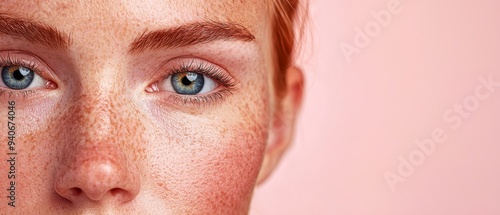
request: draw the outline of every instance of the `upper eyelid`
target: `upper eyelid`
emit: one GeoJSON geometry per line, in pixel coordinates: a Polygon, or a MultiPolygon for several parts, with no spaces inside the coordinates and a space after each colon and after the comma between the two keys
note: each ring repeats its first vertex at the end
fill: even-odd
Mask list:
{"type": "Polygon", "coordinates": [[[43,74],[44,72],[43,70],[39,68],[37,64],[31,61],[28,62],[17,59],[13,59],[9,57],[5,58],[4,59],[1,55],[0,58],[0,67],[11,66],[15,66],[13,65],[25,67],[33,71],[38,74],[43,74]]]}
{"type": "Polygon", "coordinates": [[[35,55],[27,52],[21,51],[0,50],[0,67],[15,65],[18,65],[26,67],[32,70],[43,78],[58,83],[59,81],[55,75],[54,75],[53,71],[42,59],[35,55]]]}
{"type": "Polygon", "coordinates": [[[238,82],[230,73],[229,71],[220,65],[206,60],[195,57],[186,56],[170,59],[161,64],[155,72],[155,77],[159,73],[161,73],[161,76],[164,80],[173,74],[180,72],[187,72],[189,68],[198,69],[202,69],[200,74],[206,75],[220,83],[225,87],[232,88],[236,86],[238,82]]]}

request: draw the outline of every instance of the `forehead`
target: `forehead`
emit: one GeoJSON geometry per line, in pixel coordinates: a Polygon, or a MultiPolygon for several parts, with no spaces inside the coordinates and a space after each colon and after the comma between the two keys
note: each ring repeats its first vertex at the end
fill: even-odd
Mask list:
{"type": "Polygon", "coordinates": [[[114,0],[86,1],[76,0],[72,1],[62,0],[40,0],[32,1],[2,0],[0,7],[0,13],[14,15],[39,21],[56,26],[58,29],[71,31],[78,30],[79,26],[83,26],[87,27],[90,23],[96,32],[101,29],[111,30],[109,28],[115,26],[119,26],[123,28],[141,28],[148,30],[157,26],[166,27],[180,25],[185,23],[210,20],[211,21],[231,22],[239,24],[245,27],[251,32],[257,32],[265,22],[267,15],[267,5],[266,0],[114,0]]]}

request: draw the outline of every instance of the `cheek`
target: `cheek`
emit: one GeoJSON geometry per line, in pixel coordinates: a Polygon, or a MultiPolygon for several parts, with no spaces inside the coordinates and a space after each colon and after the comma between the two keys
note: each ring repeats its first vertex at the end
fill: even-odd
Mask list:
{"type": "MultiPolygon", "coordinates": [[[[222,128],[216,128],[212,126],[211,133],[191,131],[186,134],[179,134],[174,137],[169,137],[170,141],[158,143],[168,146],[153,152],[156,156],[151,159],[151,173],[152,179],[160,189],[156,189],[156,194],[162,197],[172,207],[184,212],[188,211],[211,211],[215,212],[224,209],[231,211],[245,208],[250,199],[262,159],[266,135],[252,136],[244,132],[254,129],[246,126],[233,129],[241,129],[240,132],[232,131],[224,134],[222,128]]],[[[179,127],[187,130],[196,129],[208,129],[189,125],[190,129],[184,126],[179,127]]]]}
{"type": "Polygon", "coordinates": [[[255,102],[250,97],[245,100],[236,101],[230,104],[215,108],[207,108],[204,112],[197,115],[185,114],[170,114],[166,111],[155,116],[159,121],[160,128],[156,130],[157,140],[153,146],[147,149],[148,153],[154,155],[150,160],[151,165],[150,172],[151,178],[159,189],[155,189],[155,193],[171,206],[177,209],[176,213],[187,213],[222,214],[247,211],[266,146],[268,126],[267,102],[255,102]]]}
{"type": "MultiPolygon", "coordinates": [[[[48,114],[58,101],[47,102],[46,97],[28,96],[8,96],[2,95],[0,98],[1,105],[0,115],[5,117],[0,118],[0,122],[7,124],[7,115],[8,111],[7,106],[7,101],[15,101],[15,117],[13,121],[15,124],[15,134],[14,143],[16,155],[14,169],[16,188],[16,208],[23,210],[38,202],[42,202],[38,194],[42,194],[52,193],[53,189],[53,184],[51,166],[52,161],[57,158],[56,154],[57,150],[53,149],[51,142],[46,135],[47,126],[46,122],[53,118],[48,114]],[[31,100],[39,103],[36,107],[31,105],[31,100]]],[[[0,130],[0,140],[7,140],[8,132],[5,125],[0,130]]],[[[4,170],[4,164],[8,164],[7,162],[1,162],[0,172],[2,173],[2,178],[7,177],[8,165],[4,170]]],[[[0,157],[2,161],[9,159],[11,157],[2,152],[0,157]]],[[[7,142],[1,141],[2,149],[7,146],[7,142]]],[[[50,199],[55,196],[46,194],[45,198],[50,199]]],[[[1,186],[5,186],[3,178],[1,186]]],[[[46,206],[42,206],[38,208],[46,208],[46,206]]]]}

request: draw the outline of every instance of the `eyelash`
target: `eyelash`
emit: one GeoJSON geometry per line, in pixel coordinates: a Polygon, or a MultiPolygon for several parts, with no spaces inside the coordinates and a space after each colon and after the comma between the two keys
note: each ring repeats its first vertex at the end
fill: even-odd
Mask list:
{"type": "MultiPolygon", "coordinates": [[[[173,94],[168,97],[169,100],[175,103],[184,105],[205,106],[212,104],[216,104],[222,101],[236,89],[236,80],[216,66],[205,62],[201,62],[194,66],[195,60],[190,61],[192,62],[182,64],[176,68],[170,69],[168,73],[164,75],[162,80],[166,79],[173,74],[185,72],[195,72],[207,76],[226,88],[218,91],[200,95],[185,95],[173,94]]],[[[16,65],[22,66],[32,70],[43,78],[44,73],[35,62],[22,60],[18,58],[14,58],[9,55],[5,56],[0,56],[0,67],[16,65]]],[[[21,94],[26,97],[38,91],[37,90],[29,89],[20,90],[0,89],[0,96],[4,94],[8,94],[12,97],[12,94],[21,94]]]]}
{"type": "MultiPolygon", "coordinates": [[[[38,75],[43,76],[44,73],[42,69],[39,68],[35,62],[29,61],[20,60],[19,58],[14,58],[9,55],[5,56],[0,56],[0,68],[4,68],[3,67],[16,65],[20,66],[25,67],[33,71],[38,75]]],[[[9,96],[16,95],[22,95],[25,97],[29,96],[37,92],[37,90],[31,89],[16,90],[6,89],[0,89],[0,96],[5,94],[9,94],[9,96]]]]}
{"type": "Polygon", "coordinates": [[[192,62],[187,63],[183,63],[176,68],[170,69],[168,73],[164,75],[162,80],[166,79],[170,76],[177,73],[192,72],[198,73],[207,76],[217,82],[226,88],[218,91],[200,95],[187,95],[173,94],[168,97],[168,100],[176,104],[186,105],[190,106],[191,105],[198,107],[202,106],[205,107],[209,105],[219,103],[225,99],[226,97],[231,95],[234,90],[236,90],[236,80],[216,66],[205,62],[201,62],[194,66],[195,60],[190,61],[192,62]]]}

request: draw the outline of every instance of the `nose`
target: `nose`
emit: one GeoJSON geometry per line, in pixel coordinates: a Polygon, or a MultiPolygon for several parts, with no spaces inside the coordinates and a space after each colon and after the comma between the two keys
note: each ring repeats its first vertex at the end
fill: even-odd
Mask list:
{"type": "Polygon", "coordinates": [[[135,198],[139,192],[141,185],[137,165],[130,159],[131,155],[127,152],[133,151],[133,144],[137,143],[130,133],[132,129],[127,127],[126,122],[132,120],[123,118],[126,112],[118,110],[120,105],[115,103],[110,98],[93,98],[89,96],[83,96],[71,103],[76,104],[67,110],[71,113],[69,119],[64,120],[66,124],[62,132],[66,133],[63,149],[59,159],[55,182],[55,191],[64,198],[72,202],[99,201],[103,202],[126,203],[135,198]]]}
{"type": "Polygon", "coordinates": [[[138,177],[135,170],[131,169],[125,161],[124,156],[119,154],[119,151],[112,149],[94,148],[96,149],[88,148],[89,149],[79,150],[78,155],[72,156],[68,159],[67,164],[63,169],[57,179],[55,189],[58,194],[72,202],[77,202],[89,200],[98,201],[103,201],[106,199],[111,199],[116,202],[121,203],[127,202],[135,198],[139,191],[140,186],[138,177]],[[104,150],[108,153],[103,153],[104,150]]]}

